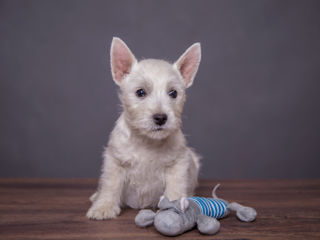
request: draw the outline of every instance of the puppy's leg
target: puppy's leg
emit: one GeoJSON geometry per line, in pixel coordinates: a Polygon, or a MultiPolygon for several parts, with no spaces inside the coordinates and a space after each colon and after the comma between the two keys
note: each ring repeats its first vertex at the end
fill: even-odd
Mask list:
{"type": "Polygon", "coordinates": [[[188,184],[190,180],[188,178],[188,169],[189,165],[187,160],[182,159],[179,161],[176,162],[178,163],[166,169],[165,178],[166,184],[165,191],[164,195],[168,197],[170,201],[176,200],[182,197],[187,197],[188,184]]]}
{"type": "Polygon", "coordinates": [[[125,172],[123,168],[117,164],[114,158],[107,154],[104,164],[103,171],[102,175],[100,179],[100,187],[96,197],[91,207],[87,213],[87,217],[91,219],[101,220],[104,219],[113,218],[117,216],[120,212],[120,202],[123,185],[125,176],[125,172]]]}
{"type": "Polygon", "coordinates": [[[200,157],[191,149],[189,149],[190,157],[190,165],[188,169],[188,185],[187,192],[188,196],[192,196],[194,193],[194,191],[198,184],[198,178],[200,166],[200,157]]]}

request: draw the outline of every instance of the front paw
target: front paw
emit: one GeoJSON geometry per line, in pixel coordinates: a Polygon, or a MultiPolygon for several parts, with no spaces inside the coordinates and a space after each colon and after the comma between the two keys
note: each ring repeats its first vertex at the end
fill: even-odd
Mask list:
{"type": "Polygon", "coordinates": [[[86,214],[89,219],[101,220],[106,219],[111,219],[116,217],[120,212],[120,207],[116,205],[112,204],[105,203],[103,204],[93,204],[86,214]]]}
{"type": "Polygon", "coordinates": [[[179,199],[183,197],[186,197],[186,194],[180,192],[174,191],[167,191],[166,190],[165,195],[169,200],[170,201],[178,200],[179,199]]]}

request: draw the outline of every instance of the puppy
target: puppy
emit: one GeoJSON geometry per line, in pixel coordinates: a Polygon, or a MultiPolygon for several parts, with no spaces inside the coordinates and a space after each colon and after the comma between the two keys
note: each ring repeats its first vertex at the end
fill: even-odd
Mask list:
{"type": "Polygon", "coordinates": [[[112,132],[106,149],[103,155],[104,162],[97,192],[90,197],[92,205],[86,214],[88,218],[97,220],[113,218],[119,214],[121,206],[128,206],[132,208],[156,207],[161,195],[166,195],[170,200],[174,200],[191,195],[197,184],[199,165],[199,158],[194,151],[187,146],[185,138],[181,130],[181,115],[186,97],[185,90],[192,85],[195,76],[201,59],[201,51],[200,44],[196,43],[189,47],[175,63],[171,64],[163,60],[149,59],[138,61],[124,42],[118,38],[113,38],[111,46],[111,68],[114,81],[120,88],[120,95],[123,111],[112,132]]]}

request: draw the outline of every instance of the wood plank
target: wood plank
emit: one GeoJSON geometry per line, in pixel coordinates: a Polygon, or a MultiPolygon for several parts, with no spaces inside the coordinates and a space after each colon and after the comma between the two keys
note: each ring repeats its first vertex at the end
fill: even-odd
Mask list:
{"type": "MultiPolygon", "coordinates": [[[[97,180],[93,179],[0,179],[0,239],[36,239],[121,239],[169,239],[161,235],[152,227],[142,229],[135,226],[134,218],[138,211],[130,209],[124,209],[118,219],[102,221],[94,221],[86,219],[85,214],[90,205],[88,198],[96,188],[97,180]]],[[[246,181],[240,180],[220,181],[221,185],[217,193],[219,197],[232,201],[236,201],[256,208],[258,212],[258,219],[252,223],[245,223],[238,221],[234,215],[222,220],[220,232],[214,236],[203,236],[195,229],[176,238],[191,239],[297,239],[320,239],[320,179],[314,180],[268,180],[246,181]]],[[[213,187],[218,181],[203,180],[197,190],[197,195],[204,196],[210,196],[213,187]]]]}

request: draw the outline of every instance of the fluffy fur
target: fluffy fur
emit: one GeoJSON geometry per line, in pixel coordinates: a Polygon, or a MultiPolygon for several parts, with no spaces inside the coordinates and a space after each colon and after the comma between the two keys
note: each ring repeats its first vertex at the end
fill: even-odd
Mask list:
{"type": "Polygon", "coordinates": [[[192,84],[200,62],[201,52],[199,43],[194,44],[173,64],[160,60],[150,59],[138,61],[124,42],[118,38],[113,38],[111,49],[111,67],[113,79],[120,88],[120,97],[123,108],[123,112],[117,121],[104,154],[104,162],[97,192],[91,196],[92,205],[87,214],[88,218],[100,220],[117,217],[122,206],[137,208],[153,207],[157,205],[159,197],[164,194],[171,200],[192,195],[193,191],[197,184],[199,165],[199,158],[192,149],[187,146],[185,138],[181,130],[181,116],[185,99],[185,90],[192,84]],[[155,124],[154,114],[167,114],[167,121],[162,125],[155,124]],[[137,90],[143,89],[147,95],[141,97],[137,96],[137,90]],[[177,90],[177,98],[169,97],[169,91],[177,90]]]}

